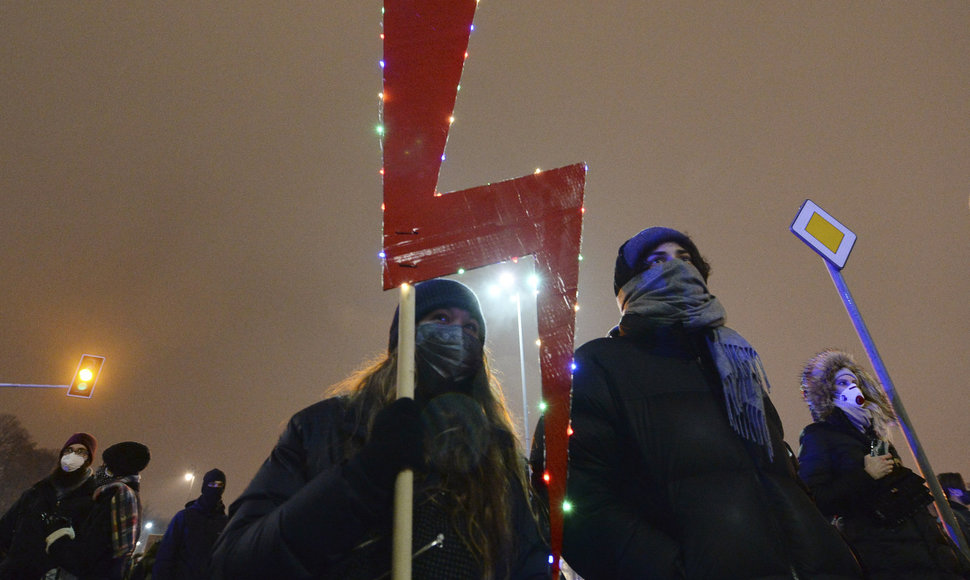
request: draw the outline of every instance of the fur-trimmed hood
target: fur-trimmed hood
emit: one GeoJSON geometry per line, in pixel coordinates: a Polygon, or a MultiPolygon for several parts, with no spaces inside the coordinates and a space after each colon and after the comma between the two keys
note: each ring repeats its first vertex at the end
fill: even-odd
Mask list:
{"type": "Polygon", "coordinates": [[[817,354],[807,362],[801,376],[801,391],[815,422],[825,420],[836,408],[833,399],[836,392],[835,375],[841,368],[847,368],[857,377],[862,394],[870,404],[869,408],[878,429],[880,423],[895,421],[895,416],[888,398],[878,383],[849,353],[834,349],[827,349],[817,354]]]}

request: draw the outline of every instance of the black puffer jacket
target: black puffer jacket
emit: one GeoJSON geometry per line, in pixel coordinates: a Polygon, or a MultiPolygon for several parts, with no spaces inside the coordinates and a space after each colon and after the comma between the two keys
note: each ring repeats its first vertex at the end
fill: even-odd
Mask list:
{"type": "Polygon", "coordinates": [[[777,413],[766,396],[765,409],[775,457],[770,462],[763,448],[739,438],[728,422],[720,381],[701,334],[689,335],[681,330],[644,340],[621,337],[596,339],[578,349],[573,380],[572,429],[567,495],[574,508],[565,518],[564,558],[585,580],[615,579],[817,579],[858,578],[862,576],[848,547],[818,511],[795,475],[777,413]]]}
{"type": "Polygon", "coordinates": [[[96,485],[90,475],[79,485],[58,498],[56,489],[49,476],[27,490],[0,520],[0,580],[35,580],[57,564],[46,554],[45,527],[40,514],[63,515],[76,525],[87,517],[93,506],[92,495],[96,485]]]}
{"type": "MultiPolygon", "coordinates": [[[[921,508],[898,527],[883,527],[871,521],[865,510],[866,500],[880,485],[864,469],[864,457],[869,453],[871,438],[853,426],[842,410],[836,408],[824,419],[806,426],[800,437],[799,473],[814,494],[818,506],[828,518],[838,517],[839,526],[858,555],[870,579],[914,578],[923,580],[961,578],[956,557],[929,512],[921,508]]],[[[892,456],[899,458],[895,448],[890,446],[892,456]]]]}
{"type": "MultiPolygon", "coordinates": [[[[348,445],[362,442],[363,433],[341,398],[323,400],[299,412],[292,418],[271,454],[242,495],[230,507],[230,520],[215,546],[212,564],[213,577],[236,580],[276,578],[298,579],[355,578],[346,563],[351,552],[373,533],[374,529],[389,529],[392,512],[393,489],[371,481],[354,456],[345,459],[348,445]]],[[[518,554],[510,555],[514,580],[543,580],[548,577],[547,549],[523,499],[517,510],[518,554]]],[[[455,545],[455,536],[446,531],[444,550],[455,545]]],[[[351,565],[368,568],[378,564],[386,571],[384,564],[358,561],[351,565]]],[[[415,506],[415,528],[417,536],[419,524],[417,514],[420,497],[415,506]]],[[[415,475],[416,496],[420,494],[420,474],[415,475]]],[[[416,537],[412,548],[417,551],[423,547],[416,537]]],[[[361,577],[372,578],[378,576],[363,572],[361,577]]],[[[389,563],[389,553],[380,555],[389,563]]]]}

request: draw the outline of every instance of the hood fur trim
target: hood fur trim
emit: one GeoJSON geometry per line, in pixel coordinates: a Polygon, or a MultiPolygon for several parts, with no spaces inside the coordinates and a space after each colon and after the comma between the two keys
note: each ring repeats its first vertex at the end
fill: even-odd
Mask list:
{"type": "Polygon", "coordinates": [[[827,418],[836,407],[833,401],[836,390],[834,382],[836,373],[845,367],[855,374],[859,381],[859,387],[866,399],[875,405],[870,410],[874,419],[885,418],[875,423],[895,421],[895,415],[887,396],[877,381],[862,367],[857,363],[850,353],[834,349],[827,349],[813,356],[806,364],[801,375],[801,391],[812,415],[813,421],[821,421],[827,418]]]}

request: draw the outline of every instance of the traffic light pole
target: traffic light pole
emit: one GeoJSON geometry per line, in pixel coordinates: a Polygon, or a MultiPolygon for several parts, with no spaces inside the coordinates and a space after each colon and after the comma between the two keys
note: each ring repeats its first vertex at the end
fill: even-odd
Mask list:
{"type": "Polygon", "coordinates": [[[70,385],[25,384],[17,383],[0,383],[0,387],[21,388],[62,388],[67,389],[67,395],[72,397],[87,398],[91,397],[105,359],[105,356],[84,354],[79,362],[70,385]]]}
{"type": "Polygon", "coordinates": [[[28,388],[69,388],[69,385],[55,385],[33,384],[24,384],[4,383],[0,383],[0,387],[28,388]]]}

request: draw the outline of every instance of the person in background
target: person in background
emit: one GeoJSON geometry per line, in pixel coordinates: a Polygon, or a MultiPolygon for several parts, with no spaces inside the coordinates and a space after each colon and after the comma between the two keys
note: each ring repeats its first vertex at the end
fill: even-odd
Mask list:
{"type": "Polygon", "coordinates": [[[73,522],[59,517],[48,521],[47,552],[60,569],[74,575],[83,580],[123,580],[140,534],[141,507],[138,493],[141,479],[140,473],[150,462],[150,451],[144,444],[128,440],[108,447],[102,454],[103,463],[94,474],[98,487],[93,491],[94,506],[85,519],[73,522]]]}
{"type": "Polygon", "coordinates": [[[45,531],[44,516],[57,515],[76,521],[84,519],[93,506],[92,494],[95,487],[91,465],[97,449],[97,442],[94,436],[80,431],[70,436],[61,448],[59,463],[49,475],[24,492],[18,500],[0,519],[0,580],[36,580],[54,566],[45,551],[45,531]]]}
{"type": "Polygon", "coordinates": [[[329,578],[372,580],[390,572],[393,495],[397,473],[405,468],[414,468],[414,489],[412,577],[416,580],[441,578],[543,580],[549,577],[548,550],[530,505],[530,493],[525,464],[499,384],[493,376],[484,352],[486,325],[476,296],[467,286],[449,279],[436,279],[415,285],[415,399],[395,399],[398,356],[398,313],[394,314],[386,354],[336,387],[333,396],[294,414],[271,454],[242,495],[230,506],[230,522],[217,542],[213,557],[213,577],[236,580],[275,578],[302,579],[329,578]]]}
{"type": "MultiPolygon", "coordinates": [[[[767,394],[769,384],[757,352],[740,334],[725,326],[726,311],[706,286],[711,268],[688,235],[663,226],[644,229],[619,247],[612,284],[622,317],[607,337],[590,340],[576,351],[573,375],[569,464],[566,495],[573,507],[564,517],[564,560],[586,580],[649,579],[741,580],[758,578],[841,579],[862,577],[855,559],[837,532],[821,516],[797,478],[784,438],[781,421],[767,394]]],[[[541,448],[534,455],[534,473],[541,473],[540,457],[541,448]]]]}
{"type": "Polygon", "coordinates": [[[152,580],[207,580],[210,576],[208,570],[212,548],[228,520],[222,498],[226,484],[226,476],[220,469],[212,469],[205,474],[202,482],[201,495],[196,499],[187,503],[185,508],[177,513],[171,521],[155,556],[155,563],[152,569],[152,580]]]}
{"type": "Polygon", "coordinates": [[[890,441],[890,431],[897,419],[888,398],[876,381],[846,352],[829,349],[815,355],[807,362],[801,375],[801,389],[814,421],[801,431],[799,456],[800,476],[812,491],[819,509],[836,524],[859,557],[868,579],[962,579],[958,557],[925,507],[933,501],[923,479],[902,465],[897,451],[890,441]]]}
{"type": "Polygon", "coordinates": [[[948,501],[948,503],[963,533],[965,539],[970,543],[970,509],[968,509],[967,504],[970,499],[970,493],[968,493],[963,477],[960,473],[950,472],[938,474],[938,480],[948,501]]]}

